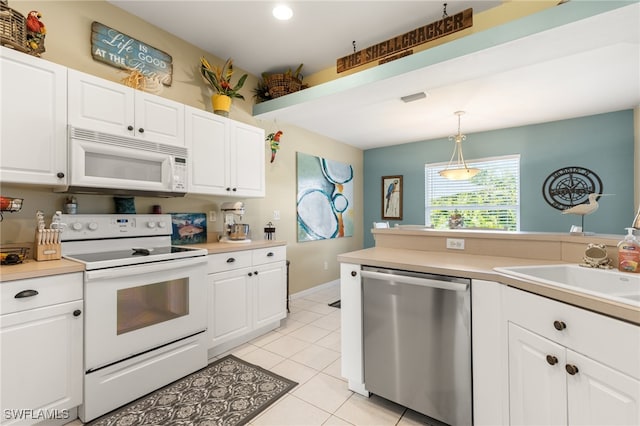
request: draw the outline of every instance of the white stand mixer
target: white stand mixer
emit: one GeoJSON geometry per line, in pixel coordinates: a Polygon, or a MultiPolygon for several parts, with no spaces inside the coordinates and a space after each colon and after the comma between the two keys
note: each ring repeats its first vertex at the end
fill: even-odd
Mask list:
{"type": "Polygon", "coordinates": [[[224,216],[224,229],[225,235],[219,239],[221,242],[240,243],[252,242],[249,238],[249,224],[240,223],[245,212],[244,202],[236,201],[238,202],[226,202],[221,205],[221,210],[224,216]]]}

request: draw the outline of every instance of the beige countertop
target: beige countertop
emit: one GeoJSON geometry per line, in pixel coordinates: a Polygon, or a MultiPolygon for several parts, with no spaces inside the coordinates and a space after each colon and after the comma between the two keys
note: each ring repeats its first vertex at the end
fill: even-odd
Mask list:
{"type": "Polygon", "coordinates": [[[64,259],[59,260],[37,261],[30,259],[26,259],[23,263],[12,265],[4,265],[0,266],[0,282],[10,281],[22,279],[42,277],[61,274],[84,271],[84,265],[77,262],[64,259]]]}
{"type": "Polygon", "coordinates": [[[209,254],[225,253],[237,251],[257,249],[280,246],[284,246],[288,243],[284,241],[272,240],[253,240],[249,242],[215,242],[191,245],[185,247],[203,248],[207,250],[209,254]]]}
{"type": "Polygon", "coordinates": [[[634,306],[599,298],[581,293],[529,281],[521,280],[505,276],[494,271],[495,267],[536,265],[545,264],[560,264],[568,262],[544,260],[534,260],[518,258],[450,253],[433,251],[411,250],[382,247],[376,247],[342,254],[338,256],[338,261],[344,263],[350,263],[392,268],[485,280],[497,282],[603,314],[640,325],[640,309],[634,306]]]}
{"type": "MultiPolygon", "coordinates": [[[[32,259],[26,259],[23,263],[14,265],[4,265],[0,266],[0,282],[10,281],[29,278],[43,277],[53,275],[84,271],[84,265],[81,263],[64,259],[58,260],[40,261],[36,261],[32,259]]],[[[222,242],[208,243],[186,246],[187,247],[204,248],[211,254],[266,248],[286,245],[286,241],[268,240],[258,240],[245,243],[228,243],[222,242]]]]}

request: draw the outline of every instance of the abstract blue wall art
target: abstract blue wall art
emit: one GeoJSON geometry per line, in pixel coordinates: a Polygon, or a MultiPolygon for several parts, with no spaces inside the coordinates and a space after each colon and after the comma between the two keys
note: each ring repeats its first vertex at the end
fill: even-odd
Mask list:
{"type": "Polygon", "coordinates": [[[353,194],[353,167],[347,164],[298,152],[297,157],[297,238],[298,242],[320,240],[353,236],[354,221],[353,194]]]}

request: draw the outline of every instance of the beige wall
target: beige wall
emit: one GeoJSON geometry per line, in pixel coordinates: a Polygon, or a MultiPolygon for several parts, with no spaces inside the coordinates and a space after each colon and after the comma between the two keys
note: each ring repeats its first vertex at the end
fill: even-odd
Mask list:
{"type": "MultiPolygon", "coordinates": [[[[287,242],[292,294],[339,278],[339,269],[336,256],[341,253],[361,249],[363,240],[362,214],[363,196],[363,154],[360,150],[293,126],[254,119],[251,115],[253,90],[257,82],[257,76],[250,76],[241,92],[247,101],[235,100],[230,113],[230,118],[264,128],[267,134],[276,130],[284,132],[275,162],[269,164],[270,150],[266,142],[266,197],[262,199],[245,199],[247,214],[243,221],[251,225],[253,239],[262,239],[264,225],[272,220],[276,227],[276,238],[287,242]],[[302,243],[296,243],[296,155],[298,151],[350,164],[354,167],[354,197],[356,225],[354,237],[302,243]],[[281,221],[273,221],[273,210],[280,210],[281,221]],[[324,261],[328,262],[328,270],[324,270],[324,261]]],[[[10,0],[9,6],[26,15],[31,9],[40,11],[47,30],[45,59],[113,81],[119,81],[126,76],[122,71],[92,59],[90,51],[91,21],[98,21],[165,52],[172,56],[174,70],[172,86],[164,89],[160,95],[195,107],[211,111],[210,92],[198,74],[199,56],[204,55],[213,63],[221,64],[225,58],[217,58],[214,52],[204,52],[194,46],[103,1],[26,1],[10,0]]],[[[35,210],[41,209],[49,216],[62,207],[65,196],[46,190],[3,185],[0,192],[4,196],[25,198],[22,212],[5,214],[5,219],[0,225],[0,243],[30,242],[33,238],[35,210]]],[[[164,199],[136,197],[137,213],[149,213],[153,204],[160,204],[164,212],[206,212],[219,209],[221,203],[230,199],[221,197],[187,196],[186,198],[164,199]]],[[[111,213],[114,209],[111,196],[78,195],[79,213],[111,213]]],[[[222,222],[219,214],[218,222],[208,222],[209,229],[222,230],[222,222]]],[[[242,64],[235,63],[237,76],[243,75],[242,64]]]]}

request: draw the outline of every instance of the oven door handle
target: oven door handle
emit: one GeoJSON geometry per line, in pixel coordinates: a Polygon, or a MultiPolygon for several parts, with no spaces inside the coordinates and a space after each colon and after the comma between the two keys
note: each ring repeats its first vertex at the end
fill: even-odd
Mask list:
{"type": "Polygon", "coordinates": [[[421,278],[397,274],[384,273],[362,270],[361,274],[363,278],[370,278],[388,282],[391,283],[400,283],[428,287],[445,290],[464,292],[468,290],[468,284],[459,283],[446,280],[440,280],[421,278]]]}
{"type": "Polygon", "coordinates": [[[108,279],[124,277],[165,271],[174,270],[178,268],[185,268],[196,265],[207,263],[207,256],[201,256],[192,258],[157,262],[119,267],[97,270],[85,271],[85,276],[87,281],[108,279]]]}

